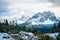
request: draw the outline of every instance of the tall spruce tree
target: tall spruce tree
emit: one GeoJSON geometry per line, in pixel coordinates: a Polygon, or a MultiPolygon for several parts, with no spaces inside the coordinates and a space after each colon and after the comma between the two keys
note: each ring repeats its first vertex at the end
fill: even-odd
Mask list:
{"type": "Polygon", "coordinates": [[[9,25],[8,22],[7,18],[5,21],[6,26],[7,25],[9,25]]]}
{"type": "Polygon", "coordinates": [[[0,25],[1,27],[1,23],[0,21],[0,25]]]}
{"type": "Polygon", "coordinates": [[[58,27],[60,28],[60,20],[59,23],[58,27]]]}
{"type": "Polygon", "coordinates": [[[56,29],[56,23],[54,23],[53,28],[54,29],[56,29]]]}
{"type": "Polygon", "coordinates": [[[13,27],[14,25],[14,21],[12,21],[13,27]]]}

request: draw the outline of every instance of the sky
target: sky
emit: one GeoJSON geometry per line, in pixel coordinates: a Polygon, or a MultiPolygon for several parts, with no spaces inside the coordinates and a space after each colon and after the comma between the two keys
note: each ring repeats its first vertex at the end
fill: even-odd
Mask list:
{"type": "Polygon", "coordinates": [[[37,13],[38,12],[49,11],[54,12],[54,14],[58,17],[60,17],[59,13],[60,15],[60,0],[0,0],[0,17],[3,18],[1,17],[10,19],[11,18],[12,19],[16,17],[17,18],[19,18],[24,15],[27,16],[31,16],[37,13]]]}

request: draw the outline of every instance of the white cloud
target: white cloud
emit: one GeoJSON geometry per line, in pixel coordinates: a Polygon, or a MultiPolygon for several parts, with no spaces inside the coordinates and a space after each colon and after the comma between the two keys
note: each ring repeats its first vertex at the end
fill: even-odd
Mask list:
{"type": "Polygon", "coordinates": [[[48,1],[52,3],[56,5],[54,6],[60,6],[60,0],[50,0],[48,1]]]}
{"type": "Polygon", "coordinates": [[[51,10],[50,11],[54,12],[57,17],[60,17],[60,7],[53,7],[49,9],[51,10]]]}
{"type": "MultiPolygon", "coordinates": [[[[53,12],[56,14],[56,16],[59,16],[59,13],[60,13],[59,9],[60,10],[60,7],[57,7],[55,8],[55,7],[52,7],[55,4],[55,2],[58,3],[58,2],[56,2],[56,0],[55,0],[55,2],[54,1],[50,1],[50,0],[2,0],[2,2],[6,2],[7,4],[4,6],[3,7],[7,7],[8,10],[7,10],[7,14],[10,15],[13,17],[14,16],[14,17],[18,17],[18,16],[20,17],[20,16],[22,16],[22,15],[33,15],[38,12],[48,11],[49,10],[53,12]]],[[[5,12],[4,12],[6,14],[5,12]]],[[[58,0],[57,1],[58,1],[58,0]]]]}

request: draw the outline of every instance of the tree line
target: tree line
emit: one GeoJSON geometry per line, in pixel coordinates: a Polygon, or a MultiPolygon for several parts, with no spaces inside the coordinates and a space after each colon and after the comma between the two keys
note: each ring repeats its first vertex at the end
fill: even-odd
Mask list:
{"type": "Polygon", "coordinates": [[[14,23],[14,21],[12,21],[8,22],[7,18],[6,20],[3,21],[5,22],[0,22],[0,32],[9,33],[17,33],[21,30],[19,26],[18,25],[16,20],[15,22],[17,23],[14,23]]]}

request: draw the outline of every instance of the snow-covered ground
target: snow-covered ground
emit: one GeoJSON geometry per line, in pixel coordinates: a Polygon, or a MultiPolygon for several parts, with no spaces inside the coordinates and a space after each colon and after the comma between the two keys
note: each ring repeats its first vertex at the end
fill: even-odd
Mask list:
{"type": "MultiPolygon", "coordinates": [[[[11,37],[12,36],[6,33],[0,33],[0,40],[15,40],[15,39],[11,37]],[[4,37],[5,37],[5,38],[4,39],[4,37]],[[10,38],[7,38],[8,37],[10,38]]],[[[46,33],[43,35],[47,35],[54,38],[54,40],[56,40],[56,36],[57,37],[59,33],[46,33]]],[[[27,33],[31,35],[33,34],[31,33],[27,33]]],[[[25,31],[24,33],[26,33],[25,31]]],[[[13,33],[13,35],[14,35],[14,34],[13,33]]],[[[18,35],[18,34],[17,33],[17,35],[18,35]]],[[[26,36],[25,35],[25,37],[26,37],[26,36]]]]}
{"type": "Polygon", "coordinates": [[[48,33],[44,35],[47,35],[54,38],[54,40],[56,40],[56,36],[57,37],[59,33],[48,33]]]}
{"type": "Polygon", "coordinates": [[[0,40],[14,40],[11,36],[6,33],[0,33],[0,40]],[[2,38],[6,36],[7,36],[10,38],[2,38]]]}

